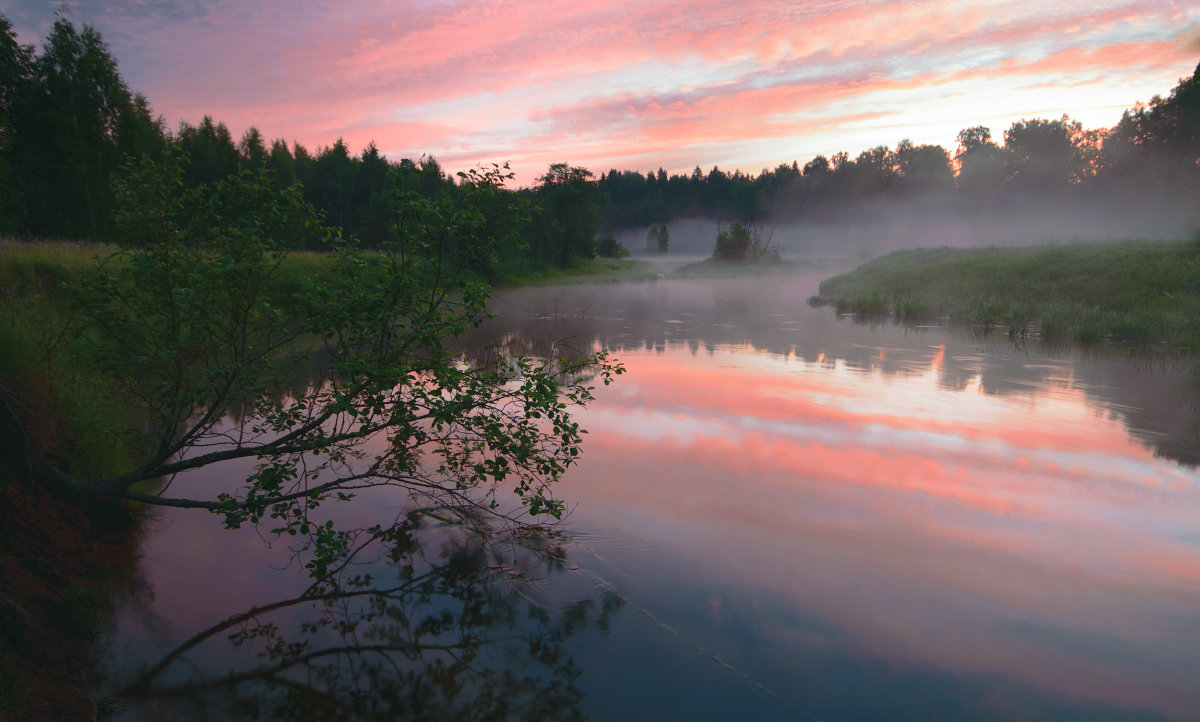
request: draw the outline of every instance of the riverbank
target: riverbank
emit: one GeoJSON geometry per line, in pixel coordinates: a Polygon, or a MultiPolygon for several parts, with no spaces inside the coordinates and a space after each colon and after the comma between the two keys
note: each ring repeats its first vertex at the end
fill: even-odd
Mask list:
{"type": "Polygon", "coordinates": [[[1011,334],[1065,339],[1087,345],[1109,342],[1192,352],[1200,351],[1200,244],[1193,242],[1129,242],[1059,245],[1016,248],[955,249],[945,248],[902,251],[874,260],[823,282],[813,304],[835,306],[838,312],[863,316],[886,316],[905,321],[942,318],[1006,331],[1011,334]]]}

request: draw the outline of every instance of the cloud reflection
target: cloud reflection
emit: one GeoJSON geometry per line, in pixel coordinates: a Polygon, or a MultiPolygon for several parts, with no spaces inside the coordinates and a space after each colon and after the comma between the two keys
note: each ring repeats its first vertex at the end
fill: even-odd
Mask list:
{"type": "Polygon", "coordinates": [[[1200,707],[1200,691],[1191,684],[1200,645],[1200,552],[1196,534],[1200,493],[1195,475],[1131,439],[1122,423],[1068,382],[1048,383],[1036,397],[983,394],[979,383],[948,387],[940,382],[943,354],[933,353],[927,371],[900,376],[846,370],[838,364],[784,359],[745,347],[722,347],[708,357],[695,357],[682,348],[621,354],[629,373],[587,413],[582,423],[591,430],[584,467],[570,478],[561,493],[579,503],[574,524],[612,538],[653,542],[666,555],[702,561],[707,579],[680,581],[683,585],[739,584],[746,596],[783,609],[760,634],[779,640],[806,636],[788,617],[816,615],[870,658],[929,666],[951,674],[1000,675],[1048,693],[1180,716],[1200,707]]]}

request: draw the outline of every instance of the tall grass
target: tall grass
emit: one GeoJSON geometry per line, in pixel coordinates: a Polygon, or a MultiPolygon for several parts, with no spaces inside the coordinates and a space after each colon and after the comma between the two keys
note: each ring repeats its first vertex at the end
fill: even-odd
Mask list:
{"type": "Polygon", "coordinates": [[[6,434],[5,452],[0,459],[0,483],[10,482],[16,474],[24,474],[39,455],[55,455],[74,473],[102,476],[113,474],[129,464],[137,443],[119,431],[136,426],[126,402],[112,394],[106,380],[89,374],[85,347],[72,332],[71,313],[60,292],[63,285],[73,283],[80,271],[115,249],[109,246],[62,242],[19,242],[0,240],[0,425],[6,434]]]}
{"type": "Polygon", "coordinates": [[[112,245],[60,241],[42,241],[30,242],[0,239],[0,299],[12,294],[31,291],[50,292],[61,281],[70,280],[79,269],[94,264],[99,257],[103,257],[116,250],[112,245]]]}
{"type": "Polygon", "coordinates": [[[1200,351],[1200,244],[1184,242],[1126,242],[1104,244],[974,249],[928,249],[897,252],[822,282],[816,302],[836,305],[841,312],[861,313],[867,310],[904,319],[947,318],[1021,334],[1070,339],[1087,344],[1106,342],[1166,346],[1177,350],[1200,351]]]}

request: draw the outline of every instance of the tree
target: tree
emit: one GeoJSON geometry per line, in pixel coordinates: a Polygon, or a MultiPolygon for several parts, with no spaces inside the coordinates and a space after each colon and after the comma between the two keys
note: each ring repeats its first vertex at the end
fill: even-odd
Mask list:
{"type": "Polygon", "coordinates": [[[99,33],[88,24],[78,29],[61,13],[43,44],[40,56],[33,47],[18,44],[10,21],[0,14],[0,232],[67,238],[106,239],[111,229],[109,220],[113,203],[109,179],[125,155],[160,157],[166,143],[162,119],[155,119],[145,96],[131,94],[118,72],[116,63],[99,33]]]}
{"type": "Polygon", "coordinates": [[[1072,122],[1065,114],[1061,119],[1052,121],[1040,119],[1017,121],[1005,133],[1004,157],[1006,170],[1006,184],[1025,190],[1058,190],[1078,181],[1085,172],[1083,168],[1083,155],[1077,141],[1082,135],[1082,128],[1078,121],[1072,122]]]}
{"type": "Polygon", "coordinates": [[[651,227],[646,236],[646,249],[648,253],[665,254],[669,253],[669,232],[665,223],[651,227]]]}
{"type": "Polygon", "coordinates": [[[829,160],[823,155],[818,155],[804,165],[803,174],[805,178],[823,177],[829,175],[832,171],[829,160]]]}
{"type": "Polygon", "coordinates": [[[267,165],[268,154],[262,134],[255,126],[247,129],[238,145],[238,153],[240,161],[240,167],[252,169],[264,167],[267,165]]]}
{"type": "MultiPolygon", "coordinates": [[[[7,74],[29,60],[29,83],[19,83],[14,92],[25,93],[20,104],[9,107],[13,148],[21,146],[14,163],[23,166],[20,178],[27,232],[70,238],[104,238],[112,201],[108,175],[120,164],[123,132],[129,134],[153,121],[135,122],[131,116],[148,112],[146,105],[137,106],[118,72],[116,62],[97,30],[85,24],[80,31],[61,14],[44,42],[40,56],[32,57],[22,48],[14,53],[10,40],[5,43],[7,74]]],[[[128,136],[125,146],[135,145],[128,136]]]]}
{"type": "Polygon", "coordinates": [[[1200,72],[1200,63],[1192,76],[1181,79],[1168,97],[1155,96],[1148,105],[1139,103],[1135,108],[1126,111],[1119,122],[1103,140],[1101,166],[1116,179],[1152,179],[1172,185],[1178,184],[1186,187],[1200,180],[1200,72]]]}
{"type": "Polygon", "coordinates": [[[974,191],[994,191],[999,189],[1004,179],[1004,165],[1001,148],[992,140],[990,129],[982,125],[962,130],[958,135],[958,147],[955,158],[959,167],[957,179],[958,186],[961,190],[974,191]]]}
{"type": "Polygon", "coordinates": [[[27,126],[29,121],[23,117],[31,106],[35,88],[33,76],[34,47],[18,44],[14,30],[9,20],[0,14],[0,187],[6,190],[0,196],[0,233],[12,233],[24,226],[22,192],[18,182],[19,177],[12,168],[13,163],[22,163],[21,155],[25,150],[18,141],[22,127],[27,126]]]}
{"type": "Polygon", "coordinates": [[[584,167],[571,167],[564,163],[550,165],[546,174],[537,179],[541,184],[535,193],[535,201],[543,211],[536,224],[543,258],[552,259],[561,267],[569,267],[572,258],[590,259],[595,256],[594,240],[599,224],[596,204],[599,198],[598,184],[591,180],[593,174],[584,167]]]}
{"type": "Polygon", "coordinates": [[[951,189],[953,185],[953,173],[947,151],[939,145],[915,145],[909,140],[905,139],[898,144],[893,154],[893,161],[896,174],[896,183],[900,189],[908,191],[939,192],[951,189]]]}
{"type": "Polygon", "coordinates": [[[139,422],[124,437],[148,451],[138,464],[102,479],[77,478],[63,460],[43,459],[37,479],[80,494],[216,512],[231,526],[267,523],[275,534],[299,537],[312,550],[308,568],[318,577],[343,548],[332,522],[320,519],[321,502],[348,498],[365,487],[395,486],[446,515],[492,513],[506,518],[517,511],[558,516],[564,508],[549,487],[577,458],[582,433],[568,409],[592,398],[586,381],[596,373],[607,383],[623,370],[601,354],[576,363],[557,359],[463,358],[453,353],[450,340],[481,322],[488,298],[486,288],[438,261],[439,241],[448,234],[470,244],[492,244],[483,210],[500,192],[505,176],[498,172],[469,173],[453,199],[404,201],[393,239],[371,254],[321,228],[297,185],[278,192],[264,170],[246,170],[210,185],[188,189],[176,163],[142,163],[118,184],[119,220],[129,242],[70,289],[79,324],[72,332],[112,391],[138,410],[139,422]],[[180,499],[144,488],[180,472],[252,458],[256,466],[239,491],[180,499]],[[287,252],[297,234],[318,234],[327,239],[331,256],[317,264],[294,259],[287,252]],[[512,489],[520,505],[500,504],[499,490],[512,489]]]}
{"type": "Polygon", "coordinates": [[[353,199],[358,173],[358,160],[351,155],[343,140],[339,137],[331,147],[319,150],[316,157],[314,167],[314,178],[307,195],[315,207],[324,213],[327,220],[336,228],[345,232],[353,231],[353,199]]]}
{"type": "Polygon", "coordinates": [[[596,252],[598,257],[605,258],[615,258],[619,259],[627,256],[628,252],[623,245],[610,234],[605,234],[598,239],[596,245],[596,252]]]}
{"type": "Polygon", "coordinates": [[[129,110],[121,115],[118,128],[118,152],[121,158],[134,158],[147,157],[154,160],[161,160],[168,147],[168,136],[165,120],[162,116],[155,117],[146,97],[139,93],[133,93],[129,110]]]}
{"type": "Polygon", "coordinates": [[[187,161],[182,180],[189,187],[193,188],[205,184],[213,184],[226,178],[237,171],[240,161],[238,149],[227,126],[223,123],[215,122],[211,116],[205,115],[198,126],[193,126],[185,122],[181,122],[176,141],[179,149],[187,161]]]}
{"type": "Polygon", "coordinates": [[[297,182],[296,169],[296,163],[284,139],[277,139],[272,142],[270,152],[266,160],[266,166],[271,172],[277,190],[283,190],[297,182]]]}
{"type": "Polygon", "coordinates": [[[353,231],[366,246],[374,247],[386,242],[394,219],[394,180],[388,162],[379,152],[374,142],[370,142],[359,158],[358,169],[353,197],[353,231]]]}
{"type": "Polygon", "coordinates": [[[887,191],[895,179],[896,173],[892,154],[887,146],[878,146],[861,152],[852,165],[847,167],[851,169],[851,192],[864,195],[872,195],[887,191]]]}

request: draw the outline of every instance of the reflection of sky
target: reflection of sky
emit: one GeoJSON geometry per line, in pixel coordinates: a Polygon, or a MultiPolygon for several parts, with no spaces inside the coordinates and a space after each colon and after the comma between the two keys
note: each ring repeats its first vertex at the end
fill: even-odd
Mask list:
{"type": "MultiPolygon", "coordinates": [[[[779,606],[779,618],[738,631],[802,656],[813,645],[780,641],[809,634],[793,624],[797,614],[835,628],[840,644],[869,659],[969,675],[992,674],[1054,694],[1183,716],[1200,707],[1200,548],[1193,542],[1200,527],[1200,486],[1193,471],[1160,459],[1130,436],[1120,419],[1098,409],[1066,374],[1027,394],[985,394],[978,379],[958,387],[941,384],[941,352],[924,371],[889,375],[820,359],[814,363],[733,346],[696,356],[681,346],[656,352],[622,351],[628,373],[583,415],[589,434],[584,465],[564,483],[561,494],[577,504],[573,526],[599,538],[588,543],[603,556],[607,538],[615,549],[637,543],[658,551],[626,554],[617,576],[660,606],[653,612],[683,634],[704,637],[709,620],[689,629],[684,598],[645,585],[645,577],[672,576],[663,558],[695,563],[701,577],[679,580],[700,595],[733,586],[739,602],[779,606]]],[[[738,672],[770,675],[754,653],[737,660],[738,672]]]]}
{"type": "MultiPolygon", "coordinates": [[[[523,290],[533,301],[501,320],[513,345],[570,338],[580,349],[611,344],[628,370],[578,417],[585,429],[584,456],[557,491],[574,508],[567,530],[583,542],[574,555],[579,574],[553,577],[544,588],[598,580],[615,585],[629,602],[607,639],[577,642],[586,706],[596,718],[825,719],[1100,719],[1110,712],[1143,708],[1180,719],[1200,719],[1200,490],[1196,471],[1158,455],[1136,424],[1188,403],[1175,374],[1156,375],[1114,360],[1050,357],[963,340],[945,333],[857,327],[803,303],[811,289],[781,281],[726,288],[719,283],[579,287],[571,306],[548,290],[523,290]],[[725,300],[745,295],[729,316],[725,300]]],[[[174,513],[148,537],[142,563],[154,596],[124,610],[122,645],[159,642],[160,649],[252,604],[275,601],[304,583],[296,569],[273,573],[289,556],[280,544],[269,550],[252,530],[225,532],[217,518],[201,513],[174,513]]],[[[363,506],[336,506],[330,513],[365,523],[394,516],[401,502],[392,496],[363,506]]],[[[238,478],[240,469],[179,479],[179,496],[238,478]]]]}

